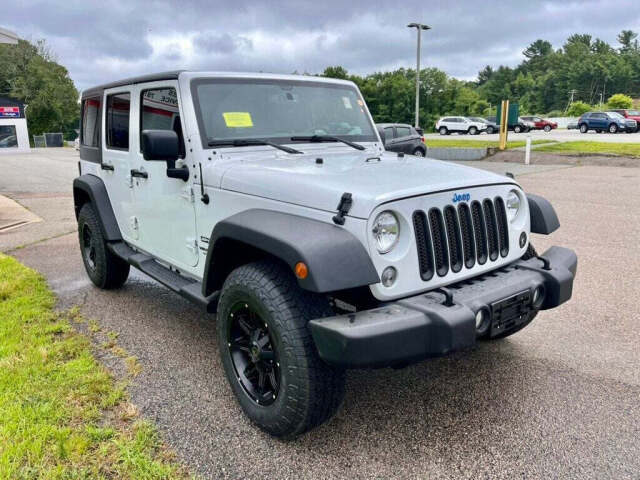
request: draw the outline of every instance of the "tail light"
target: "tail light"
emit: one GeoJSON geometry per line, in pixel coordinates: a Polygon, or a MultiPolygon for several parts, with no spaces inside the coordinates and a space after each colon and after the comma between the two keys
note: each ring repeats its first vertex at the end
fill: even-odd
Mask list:
{"type": "Polygon", "coordinates": [[[425,144],[426,144],[426,142],[424,136],[422,136],[421,139],[422,143],[425,144]]]}

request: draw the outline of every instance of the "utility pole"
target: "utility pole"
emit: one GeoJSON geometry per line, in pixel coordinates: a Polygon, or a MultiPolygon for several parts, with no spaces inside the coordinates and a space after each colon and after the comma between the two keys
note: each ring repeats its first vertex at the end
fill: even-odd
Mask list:
{"type": "Polygon", "coordinates": [[[566,113],[571,105],[574,101],[574,96],[576,92],[577,94],[577,90],[573,89],[569,91],[570,97],[569,103],[568,103],[566,108],[565,109],[565,113],[566,113]]]}
{"type": "Polygon", "coordinates": [[[417,57],[416,78],[415,119],[415,127],[418,128],[419,126],[419,95],[420,77],[421,35],[421,30],[428,30],[432,28],[424,24],[416,23],[411,23],[406,26],[412,28],[416,28],[417,32],[417,57]]]}

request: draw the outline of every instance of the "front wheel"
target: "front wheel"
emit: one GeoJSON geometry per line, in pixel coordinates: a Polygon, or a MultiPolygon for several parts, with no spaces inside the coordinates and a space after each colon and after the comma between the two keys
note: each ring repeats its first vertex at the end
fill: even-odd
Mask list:
{"type": "Polygon", "coordinates": [[[219,301],[217,321],[218,341],[224,370],[233,391],[242,408],[251,421],[270,434],[280,437],[293,437],[322,424],[336,412],[343,398],[345,379],[344,372],[326,365],[318,356],[307,324],[311,319],[333,315],[327,298],[304,290],[299,287],[291,271],[283,264],[267,260],[244,265],[233,271],[225,281],[219,301]]]}
{"type": "Polygon", "coordinates": [[[517,133],[521,133],[522,131],[522,127],[518,125],[517,124],[514,128],[514,132],[517,133]]]}
{"type": "Polygon", "coordinates": [[[486,128],[488,129],[486,130],[487,134],[493,134],[494,132],[494,128],[490,126],[486,128]]]}
{"type": "Polygon", "coordinates": [[[618,132],[618,126],[615,124],[611,124],[608,129],[609,133],[610,133],[614,134],[618,132]]]}
{"type": "Polygon", "coordinates": [[[544,131],[547,133],[549,133],[552,129],[550,125],[547,125],[544,127],[544,131]]]}

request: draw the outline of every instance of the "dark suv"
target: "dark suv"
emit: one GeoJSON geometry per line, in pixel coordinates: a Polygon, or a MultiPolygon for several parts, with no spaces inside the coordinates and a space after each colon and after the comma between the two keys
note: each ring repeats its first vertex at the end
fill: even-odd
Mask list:
{"type": "Polygon", "coordinates": [[[423,157],[426,155],[426,145],[423,135],[413,127],[407,124],[399,124],[384,123],[380,124],[376,124],[377,129],[383,142],[385,149],[389,151],[400,152],[423,157]]]}
{"type": "Polygon", "coordinates": [[[614,112],[589,112],[582,115],[577,122],[581,133],[586,133],[590,130],[594,130],[598,133],[605,131],[612,133],[616,133],[620,131],[634,131],[638,128],[636,120],[626,119],[618,113],[614,112]]]}

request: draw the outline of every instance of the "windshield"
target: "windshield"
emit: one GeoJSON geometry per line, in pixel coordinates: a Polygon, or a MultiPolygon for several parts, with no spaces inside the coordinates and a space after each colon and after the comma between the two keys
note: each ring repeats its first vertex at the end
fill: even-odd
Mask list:
{"type": "Polygon", "coordinates": [[[192,82],[192,91],[204,148],[209,148],[208,144],[217,140],[254,139],[268,140],[275,143],[293,143],[291,137],[321,135],[337,136],[346,140],[367,142],[377,141],[366,107],[357,90],[353,86],[320,82],[288,80],[242,79],[213,79],[197,79],[192,82]]]}

